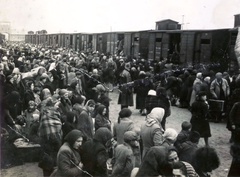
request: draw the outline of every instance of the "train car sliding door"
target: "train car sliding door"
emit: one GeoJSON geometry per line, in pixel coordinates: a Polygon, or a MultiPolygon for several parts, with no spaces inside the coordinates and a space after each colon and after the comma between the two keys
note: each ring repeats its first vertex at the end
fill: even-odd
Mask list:
{"type": "Polygon", "coordinates": [[[180,62],[180,48],[181,38],[181,34],[179,33],[169,33],[169,45],[168,56],[170,59],[172,63],[177,64],[180,62]]]}
{"type": "Polygon", "coordinates": [[[192,62],[194,54],[193,49],[194,51],[194,40],[195,32],[187,31],[186,31],[181,34],[181,45],[180,52],[181,50],[180,55],[180,62],[185,64],[189,64],[191,63],[192,65],[192,62]]]}

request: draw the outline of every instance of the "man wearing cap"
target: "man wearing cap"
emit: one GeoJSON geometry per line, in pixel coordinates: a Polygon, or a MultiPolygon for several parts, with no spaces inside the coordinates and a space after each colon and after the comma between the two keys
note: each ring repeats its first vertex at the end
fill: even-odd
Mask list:
{"type": "Polygon", "coordinates": [[[112,161],[113,168],[112,172],[112,176],[130,176],[132,170],[135,166],[135,159],[132,148],[139,146],[138,137],[137,133],[133,131],[128,131],[124,133],[124,143],[119,145],[115,148],[115,153],[113,158],[112,161]]]}

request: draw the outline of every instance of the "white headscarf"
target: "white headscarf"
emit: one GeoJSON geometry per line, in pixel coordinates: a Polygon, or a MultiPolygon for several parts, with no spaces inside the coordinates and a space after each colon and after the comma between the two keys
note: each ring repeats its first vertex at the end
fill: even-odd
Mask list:
{"type": "Polygon", "coordinates": [[[163,108],[157,107],[155,108],[153,108],[151,112],[147,115],[146,120],[148,125],[150,126],[155,123],[158,122],[156,123],[160,124],[165,113],[165,110],[163,108]]]}
{"type": "Polygon", "coordinates": [[[167,128],[164,133],[163,136],[165,139],[175,140],[177,138],[178,134],[176,130],[172,128],[167,128]]]}

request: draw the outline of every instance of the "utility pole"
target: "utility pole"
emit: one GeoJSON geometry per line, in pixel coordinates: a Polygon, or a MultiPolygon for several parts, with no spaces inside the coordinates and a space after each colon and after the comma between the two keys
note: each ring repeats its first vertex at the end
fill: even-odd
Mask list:
{"type": "Polygon", "coordinates": [[[182,19],[181,30],[183,30],[184,20],[184,15],[182,15],[182,19]]]}

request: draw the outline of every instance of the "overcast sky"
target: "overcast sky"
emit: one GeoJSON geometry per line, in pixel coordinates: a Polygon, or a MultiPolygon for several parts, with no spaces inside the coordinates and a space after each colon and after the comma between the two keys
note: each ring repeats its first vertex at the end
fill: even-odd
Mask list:
{"type": "Polygon", "coordinates": [[[240,0],[0,0],[0,21],[10,21],[13,29],[29,31],[35,31],[45,29],[50,33],[69,32],[99,32],[120,31],[132,31],[154,29],[155,27],[155,22],[164,19],[171,19],[182,23],[182,17],[184,14],[184,29],[203,29],[226,28],[232,28],[234,24],[234,14],[240,14],[240,0]]]}

